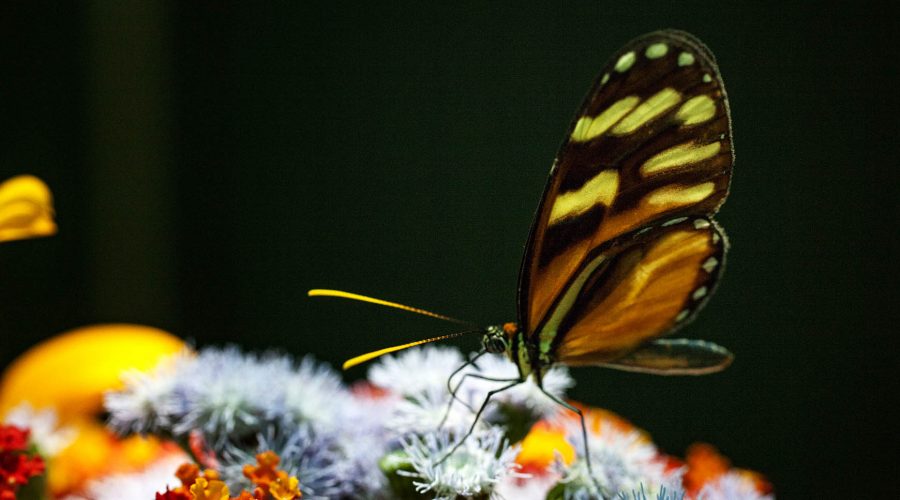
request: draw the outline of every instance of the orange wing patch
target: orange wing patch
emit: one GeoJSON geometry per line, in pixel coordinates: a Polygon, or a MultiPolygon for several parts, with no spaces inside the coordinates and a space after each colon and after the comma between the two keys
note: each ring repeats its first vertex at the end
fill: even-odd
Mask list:
{"type": "Polygon", "coordinates": [[[717,228],[703,218],[658,226],[643,233],[636,243],[622,245],[621,250],[607,257],[608,264],[587,280],[579,293],[579,298],[566,315],[572,319],[559,325],[559,330],[555,335],[555,359],[571,366],[595,364],[614,359],[649,340],[670,332],[703,304],[718,277],[724,255],[724,239],[720,237],[717,228]]]}

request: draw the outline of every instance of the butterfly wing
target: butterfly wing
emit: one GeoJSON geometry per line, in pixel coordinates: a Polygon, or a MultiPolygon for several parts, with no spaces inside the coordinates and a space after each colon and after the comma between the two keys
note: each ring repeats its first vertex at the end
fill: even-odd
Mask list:
{"type": "Polygon", "coordinates": [[[603,367],[627,371],[660,375],[702,375],[716,372],[726,368],[733,360],[733,355],[726,349],[718,345],[706,341],[686,339],[658,339],[640,346],[635,350],[612,362],[598,364],[603,367]]]}
{"type": "Polygon", "coordinates": [[[558,332],[549,338],[544,351],[552,358],[570,366],[591,365],[615,361],[644,343],[688,323],[714,291],[723,268],[727,242],[718,227],[707,218],[676,218],[611,240],[594,251],[551,311],[541,333],[558,332]]]}
{"type": "MultiPolygon", "coordinates": [[[[722,237],[707,218],[715,213],[727,195],[733,161],[729,112],[724,87],[714,59],[707,48],[690,34],[671,30],[650,33],[629,43],[611,59],[585,99],[556,158],[527,243],[519,281],[519,320],[533,355],[549,356],[551,344],[561,349],[572,342],[574,329],[607,327],[608,333],[585,341],[596,351],[613,352],[627,344],[633,349],[639,342],[670,330],[682,308],[671,307],[653,323],[641,319],[642,334],[630,333],[635,325],[626,322],[613,325],[608,320],[586,313],[581,316],[584,325],[572,321],[574,317],[559,319],[560,311],[573,307],[566,299],[585,301],[583,285],[589,281],[610,292],[623,276],[603,272],[617,253],[650,252],[652,245],[660,245],[672,229],[661,231],[661,222],[686,217],[700,217],[709,224],[704,233],[707,241],[722,237]],[[602,264],[585,274],[603,254],[602,264]],[[638,232],[658,228],[634,238],[638,232]]],[[[707,248],[666,273],[667,278],[688,281],[698,270],[707,248]]],[[[690,291],[685,287],[645,289],[644,293],[667,294],[684,302],[690,291]]],[[[645,262],[634,271],[644,273],[657,267],[645,262]]],[[[648,284],[662,278],[651,273],[648,284]]],[[[636,296],[626,295],[622,299],[634,300],[636,296]]]]}

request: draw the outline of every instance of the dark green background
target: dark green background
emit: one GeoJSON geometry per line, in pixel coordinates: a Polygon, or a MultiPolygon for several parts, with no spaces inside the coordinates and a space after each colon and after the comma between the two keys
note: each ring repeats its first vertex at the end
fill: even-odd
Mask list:
{"type": "Polygon", "coordinates": [[[782,498],[843,497],[895,491],[897,424],[886,405],[896,394],[897,296],[898,40],[894,16],[865,3],[843,6],[705,2],[547,2],[543,7],[491,2],[427,7],[417,2],[365,8],[335,3],[227,6],[211,2],[7,4],[1,10],[0,173],[5,178],[24,171],[44,177],[55,193],[60,233],[53,238],[8,244],[0,248],[2,362],[41,339],[82,324],[120,320],[160,326],[202,344],[233,342],[255,349],[274,347],[336,363],[367,350],[450,331],[448,324],[362,304],[305,298],[307,288],[336,287],[392,299],[486,323],[515,319],[515,283],[523,244],[551,161],[569,120],[595,74],[613,51],[635,36],[664,26],[689,30],[705,41],[717,56],[731,98],[737,158],[731,196],[718,217],[732,238],[727,272],[715,299],[684,335],[721,342],[738,355],[731,369],[704,378],[657,378],[591,369],[575,370],[574,398],[611,409],[649,430],[662,449],[678,455],[696,439],[714,443],[738,465],[767,473],[782,498]]]}

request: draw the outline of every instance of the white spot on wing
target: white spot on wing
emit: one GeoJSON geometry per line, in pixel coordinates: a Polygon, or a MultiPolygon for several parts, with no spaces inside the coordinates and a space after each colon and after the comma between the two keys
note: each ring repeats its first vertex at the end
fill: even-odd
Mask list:
{"type": "Polygon", "coordinates": [[[627,53],[622,55],[618,60],[614,68],[617,72],[623,73],[627,71],[631,68],[634,63],[636,59],[636,55],[634,51],[630,51],[627,53]]]}
{"type": "Polygon", "coordinates": [[[711,273],[718,265],[718,260],[714,257],[709,257],[701,266],[707,273],[711,273]]]}
{"type": "Polygon", "coordinates": [[[666,227],[680,223],[688,219],[686,218],[688,217],[680,217],[668,221],[662,224],[662,227],[666,227]]]}
{"type": "Polygon", "coordinates": [[[668,51],[668,45],[664,43],[657,43],[651,45],[646,48],[645,54],[648,59],[656,59],[664,56],[668,51]]]}
{"type": "Polygon", "coordinates": [[[705,296],[707,293],[707,286],[703,286],[694,291],[692,297],[694,300],[698,300],[705,296]]]}

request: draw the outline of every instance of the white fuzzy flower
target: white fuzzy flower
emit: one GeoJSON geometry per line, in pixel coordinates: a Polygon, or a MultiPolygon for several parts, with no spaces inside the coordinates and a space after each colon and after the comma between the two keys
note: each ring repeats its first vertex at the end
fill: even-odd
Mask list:
{"type": "Polygon", "coordinates": [[[549,473],[531,477],[524,477],[508,476],[498,484],[494,492],[496,496],[501,499],[516,500],[545,500],[549,493],[558,482],[560,478],[558,474],[549,473]]]}
{"type": "MultiPolygon", "coordinates": [[[[414,395],[408,396],[396,402],[386,423],[386,428],[392,431],[398,436],[410,433],[427,433],[432,432],[443,426],[450,429],[467,428],[473,424],[474,414],[462,404],[457,401],[450,405],[450,396],[446,389],[433,388],[414,395]]],[[[478,425],[485,425],[482,418],[478,425]]]]}
{"type": "MultiPolygon", "coordinates": [[[[552,417],[564,408],[543,393],[537,385],[531,376],[526,381],[502,392],[498,393],[491,400],[529,410],[536,417],[543,418],[552,417]]],[[[478,369],[469,366],[465,372],[497,379],[517,379],[519,375],[518,367],[505,356],[494,354],[489,354],[481,357],[477,360],[478,369]]],[[[575,384],[564,366],[557,365],[547,371],[542,380],[543,387],[545,391],[561,399],[565,399],[565,392],[575,384]]],[[[471,384],[471,389],[480,391],[480,401],[485,399],[488,391],[502,387],[502,383],[489,381],[468,376],[463,383],[462,391],[471,384]]],[[[454,387],[460,379],[458,375],[454,380],[454,387]]]]}
{"type": "Polygon", "coordinates": [[[10,410],[4,418],[4,423],[22,428],[28,428],[30,432],[30,439],[37,447],[40,453],[46,457],[53,457],[69,445],[76,436],[77,432],[74,428],[59,425],[58,416],[54,410],[50,408],[36,410],[27,402],[21,404],[10,410]]]}
{"type": "Polygon", "coordinates": [[[171,418],[179,409],[172,397],[177,380],[178,369],[191,362],[192,357],[187,351],[162,360],[151,372],[131,370],[124,373],[121,377],[124,386],[123,390],[107,392],[104,396],[104,405],[110,416],[109,425],[121,434],[153,432],[172,424],[171,418]]]}
{"type": "Polygon", "coordinates": [[[518,475],[515,460],[518,451],[518,447],[509,447],[503,436],[504,432],[501,428],[493,427],[472,435],[451,455],[438,464],[453,447],[456,442],[451,437],[452,433],[445,430],[428,433],[423,436],[410,436],[402,439],[402,447],[414,472],[400,470],[398,474],[414,478],[414,485],[419,493],[433,495],[436,500],[450,500],[459,497],[469,497],[479,495],[491,495],[499,482],[510,475],[518,475]]]}
{"type": "Polygon", "coordinates": [[[580,421],[576,419],[566,419],[564,426],[567,438],[577,451],[579,459],[564,471],[565,498],[576,500],[613,497],[620,492],[642,491],[654,496],[662,485],[671,490],[673,485],[680,485],[682,470],[667,473],[664,461],[660,459],[658,449],[636,429],[620,429],[614,423],[603,418],[588,416],[588,444],[591,461],[592,477],[583,458],[583,441],[580,421]],[[600,419],[599,425],[592,421],[595,417],[600,419]]]}
{"type": "Polygon", "coordinates": [[[326,365],[318,363],[312,357],[304,357],[296,370],[287,369],[283,379],[277,382],[283,392],[281,399],[272,410],[272,415],[293,422],[307,422],[326,427],[331,427],[337,424],[344,407],[350,404],[350,396],[344,387],[339,375],[326,365]]]}
{"type": "Polygon", "coordinates": [[[441,390],[447,392],[447,379],[453,371],[463,365],[464,361],[459,351],[453,347],[427,346],[420,348],[409,349],[396,356],[385,356],[369,369],[368,378],[374,385],[404,396],[415,395],[428,391],[441,390]]]}
{"type": "MultiPolygon", "coordinates": [[[[387,427],[398,432],[424,432],[434,430],[448,414],[445,424],[452,426],[470,425],[475,413],[487,399],[489,392],[511,384],[520,377],[517,366],[501,355],[488,354],[480,356],[475,365],[469,365],[455,375],[451,384],[456,389],[456,397],[447,414],[451,398],[448,388],[448,377],[463,365],[464,359],[455,348],[427,346],[422,348],[409,350],[397,356],[385,357],[370,369],[369,378],[372,383],[405,397],[396,407],[387,427]],[[499,380],[486,380],[480,376],[499,380]]],[[[543,393],[530,377],[524,382],[495,394],[482,417],[489,419],[493,418],[499,405],[509,405],[528,412],[535,418],[552,416],[560,411],[561,406],[543,393]]],[[[543,380],[546,391],[562,399],[573,382],[564,366],[548,370],[543,380]]]]}
{"type": "Polygon", "coordinates": [[[172,455],[161,459],[139,472],[123,474],[108,475],[90,482],[85,489],[84,496],[69,496],[64,500],[145,500],[155,498],[156,492],[164,492],[167,486],[173,489],[181,484],[175,476],[175,472],[180,465],[188,461],[187,457],[180,455],[172,455]]]}
{"type": "Polygon", "coordinates": [[[174,391],[175,403],[187,410],[173,427],[176,434],[185,434],[195,429],[201,429],[216,442],[227,437],[251,435],[265,426],[267,414],[279,403],[279,391],[285,376],[291,374],[290,361],[284,357],[268,356],[261,357],[242,353],[235,348],[205,349],[192,362],[179,369],[177,385],[174,391]]]}
{"type": "Polygon", "coordinates": [[[753,481],[749,478],[737,472],[731,471],[719,477],[713,481],[705,485],[697,497],[704,500],[774,500],[774,496],[770,495],[763,495],[758,492],[753,481]]]}

